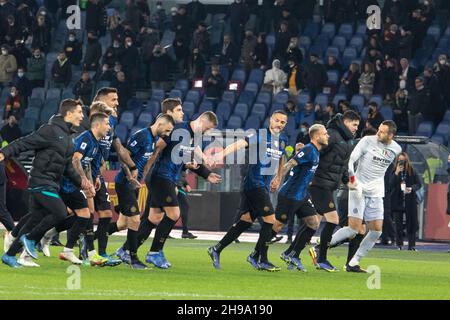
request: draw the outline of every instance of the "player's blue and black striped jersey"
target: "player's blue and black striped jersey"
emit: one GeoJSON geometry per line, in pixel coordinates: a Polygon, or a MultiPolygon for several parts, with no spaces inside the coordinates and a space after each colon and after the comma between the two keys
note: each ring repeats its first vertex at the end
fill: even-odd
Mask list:
{"type": "Polygon", "coordinates": [[[152,172],[152,176],[156,176],[170,181],[176,184],[178,182],[180,174],[184,164],[192,161],[193,159],[194,151],[196,147],[193,142],[194,138],[194,134],[188,122],[183,122],[175,125],[174,129],[170,135],[164,138],[164,140],[167,145],[164,149],[156,162],[152,172]]]}
{"type": "Polygon", "coordinates": [[[287,145],[287,138],[283,133],[278,137],[274,137],[268,129],[266,134],[260,134],[265,130],[261,130],[259,134],[252,135],[246,138],[248,145],[247,149],[246,162],[248,163],[247,172],[244,178],[243,186],[245,191],[260,188],[265,188],[268,192],[270,189],[270,183],[273,177],[277,172],[279,163],[281,159],[285,154],[285,148],[287,145]]]}
{"type": "Polygon", "coordinates": [[[287,198],[299,201],[304,200],[308,195],[307,190],[318,166],[320,154],[316,147],[313,144],[309,143],[302,148],[293,158],[298,164],[290,171],[289,176],[285,183],[282,186],[279,192],[281,194],[287,198]]]}
{"type": "MultiPolygon", "coordinates": [[[[126,148],[130,151],[132,159],[138,169],[138,180],[141,181],[145,165],[152,154],[158,137],[153,137],[150,128],[145,128],[140,130],[135,133],[128,139],[126,148]]],[[[121,184],[127,183],[127,179],[123,169],[122,168],[116,176],[115,182],[121,184]]]]}
{"type": "Polygon", "coordinates": [[[109,123],[111,128],[108,134],[103,138],[99,142],[100,147],[100,151],[94,160],[91,165],[92,169],[93,176],[94,180],[97,176],[101,166],[102,160],[107,161],[108,160],[113,141],[116,137],[115,132],[115,128],[118,123],[117,117],[111,116],[109,118],[109,123]]]}
{"type": "MultiPolygon", "coordinates": [[[[77,137],[75,138],[74,145],[74,153],[78,152],[82,154],[81,162],[83,169],[87,168],[90,163],[92,166],[93,161],[100,152],[100,146],[99,142],[95,137],[90,129],[89,131],[85,131],[77,137]]],[[[62,180],[61,187],[61,192],[66,193],[71,193],[79,189],[72,183],[70,178],[64,176],[62,180]]]]}

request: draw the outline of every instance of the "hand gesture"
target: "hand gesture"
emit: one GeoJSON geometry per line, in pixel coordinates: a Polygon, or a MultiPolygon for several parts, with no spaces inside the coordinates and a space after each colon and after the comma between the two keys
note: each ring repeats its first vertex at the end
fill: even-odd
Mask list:
{"type": "Polygon", "coordinates": [[[211,173],[208,177],[207,181],[213,184],[217,184],[221,183],[222,180],[220,175],[219,175],[215,173],[211,173]]]}

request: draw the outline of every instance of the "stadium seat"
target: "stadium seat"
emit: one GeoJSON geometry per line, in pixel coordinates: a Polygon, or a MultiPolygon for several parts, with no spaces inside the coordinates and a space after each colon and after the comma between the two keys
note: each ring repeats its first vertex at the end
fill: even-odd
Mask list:
{"type": "Polygon", "coordinates": [[[316,22],[310,21],[308,21],[308,22],[303,33],[304,36],[308,36],[311,39],[316,38],[320,31],[320,24],[316,22]]]}
{"type": "Polygon", "coordinates": [[[285,128],[285,132],[289,134],[289,132],[295,131],[297,126],[295,117],[292,114],[288,116],[288,120],[285,128]]]}
{"type": "Polygon", "coordinates": [[[242,128],[242,124],[243,122],[241,117],[236,115],[231,115],[229,119],[226,127],[229,129],[238,129],[242,128]]]}
{"type": "Polygon", "coordinates": [[[189,101],[194,103],[197,107],[198,106],[201,100],[201,94],[199,91],[195,90],[189,90],[185,98],[185,101],[189,101]]]}
{"type": "Polygon", "coordinates": [[[49,110],[54,112],[52,113],[57,113],[59,109],[60,99],[58,98],[54,98],[56,99],[47,99],[44,103],[43,108],[49,110]]]}
{"type": "Polygon", "coordinates": [[[353,96],[350,102],[350,104],[356,107],[360,110],[365,106],[365,100],[364,96],[360,95],[361,94],[357,94],[353,96]]]}
{"type": "Polygon", "coordinates": [[[238,68],[234,70],[230,80],[239,81],[242,83],[240,84],[245,84],[246,80],[246,73],[244,69],[242,69],[238,68]]]}
{"type": "Polygon", "coordinates": [[[322,28],[321,35],[325,35],[329,38],[327,39],[331,39],[335,36],[336,30],[336,28],[334,23],[325,23],[322,28]]]}
{"type": "Polygon", "coordinates": [[[189,88],[189,81],[186,79],[179,79],[176,81],[175,88],[175,89],[180,90],[183,92],[183,96],[188,92],[189,88]]]}
{"type": "Polygon", "coordinates": [[[110,87],[110,82],[108,81],[98,81],[95,86],[95,91],[94,93],[95,95],[97,91],[102,88],[106,87],[110,87]]]}
{"type": "Polygon", "coordinates": [[[393,120],[393,114],[392,107],[388,105],[385,105],[380,108],[380,112],[385,120],[393,120]]]}
{"type": "Polygon", "coordinates": [[[128,128],[126,129],[130,129],[134,126],[135,120],[135,116],[133,112],[129,111],[124,111],[126,112],[123,112],[120,119],[120,123],[126,126],[128,128]]]}
{"type": "Polygon", "coordinates": [[[267,109],[265,105],[264,104],[256,103],[253,106],[251,113],[251,116],[257,116],[261,121],[265,119],[267,111],[267,109]]]}
{"type": "Polygon", "coordinates": [[[31,98],[29,101],[28,108],[36,108],[41,109],[43,104],[43,101],[41,99],[37,98],[31,98]]]}
{"type": "Polygon", "coordinates": [[[356,29],[355,34],[358,35],[363,36],[364,38],[366,37],[367,27],[366,23],[362,23],[358,25],[356,29]]]}
{"type": "MultiPolygon", "coordinates": [[[[40,99],[42,102],[45,101],[45,88],[39,87],[32,89],[31,99],[40,99]]],[[[2,91],[2,96],[6,89],[5,87],[3,93],[2,91]]],[[[10,90],[11,89],[7,90],[10,91],[10,90]]]]}
{"type": "Polygon", "coordinates": [[[35,119],[24,117],[26,118],[21,119],[19,125],[20,130],[22,134],[23,135],[27,135],[33,132],[36,128],[37,123],[35,119]]]}
{"type": "Polygon", "coordinates": [[[142,101],[138,99],[134,98],[131,98],[127,103],[126,110],[133,112],[136,118],[138,117],[142,110],[142,101]]]}
{"type": "Polygon", "coordinates": [[[182,100],[184,99],[184,94],[182,90],[178,89],[172,89],[169,94],[169,98],[178,98],[182,100]]]}
{"type": "Polygon", "coordinates": [[[328,80],[328,84],[335,86],[337,86],[339,82],[339,75],[338,71],[332,70],[328,71],[327,72],[328,80]]]}
{"type": "Polygon", "coordinates": [[[431,36],[435,41],[435,43],[438,42],[441,36],[441,27],[438,25],[431,25],[428,29],[426,34],[427,36],[431,36]]]}
{"type": "Polygon", "coordinates": [[[220,101],[216,109],[216,115],[223,117],[224,120],[228,120],[229,116],[230,117],[232,110],[231,104],[230,103],[225,101],[220,101]]]}
{"type": "Polygon", "coordinates": [[[438,144],[442,144],[445,145],[446,143],[445,138],[442,136],[438,134],[435,134],[430,138],[432,142],[434,142],[438,144]]]}
{"type": "Polygon", "coordinates": [[[441,135],[444,139],[444,144],[448,144],[447,143],[450,137],[450,122],[442,122],[437,126],[436,130],[435,135],[441,135]]]}
{"type": "Polygon", "coordinates": [[[198,112],[201,113],[203,113],[209,111],[214,111],[214,103],[210,100],[205,100],[200,104],[198,112]]]}
{"type": "Polygon", "coordinates": [[[352,37],[348,45],[350,47],[356,48],[357,52],[361,52],[362,49],[364,45],[364,41],[363,37],[359,35],[356,35],[352,37]]]}
{"type": "Polygon", "coordinates": [[[373,102],[377,103],[378,107],[381,107],[383,103],[383,97],[380,95],[373,95],[369,100],[369,102],[373,102]]]}
{"type": "Polygon", "coordinates": [[[352,25],[348,23],[345,23],[341,25],[339,29],[338,35],[343,36],[348,40],[352,37],[353,33],[353,27],[352,25]]]}
{"type": "Polygon", "coordinates": [[[225,91],[224,92],[222,96],[222,101],[226,101],[226,102],[230,103],[231,106],[235,106],[234,105],[236,101],[236,92],[234,91],[227,91],[229,90],[225,91]]]}
{"type": "Polygon", "coordinates": [[[123,124],[119,123],[115,128],[115,133],[117,136],[123,143],[127,141],[129,129],[123,124]]]}
{"type": "Polygon", "coordinates": [[[420,136],[431,137],[434,131],[434,126],[432,122],[430,121],[423,121],[425,122],[421,122],[418,127],[415,134],[416,136],[420,136]]]}
{"type": "Polygon", "coordinates": [[[46,94],[46,98],[47,100],[54,99],[61,99],[61,89],[57,88],[52,88],[48,90],[46,94]]]}
{"type": "Polygon", "coordinates": [[[242,103],[237,103],[234,110],[233,115],[237,115],[241,117],[244,121],[246,120],[249,112],[249,108],[248,104],[242,103]]]}
{"type": "Polygon", "coordinates": [[[450,110],[447,110],[445,114],[444,113],[443,121],[448,122],[450,122],[450,110]]]}
{"type": "Polygon", "coordinates": [[[299,46],[303,47],[307,50],[309,50],[309,49],[311,45],[311,39],[307,36],[301,36],[299,39],[299,46]]]}
{"type": "Polygon", "coordinates": [[[253,82],[248,82],[245,87],[244,90],[247,91],[252,92],[254,95],[256,97],[259,91],[259,85],[257,83],[253,82]]]}
{"type": "Polygon", "coordinates": [[[344,69],[348,69],[353,60],[357,58],[357,54],[356,49],[352,47],[349,47],[345,49],[342,56],[342,61],[344,69]]]}
{"type": "Polygon", "coordinates": [[[160,102],[165,99],[165,94],[164,90],[160,89],[153,89],[152,91],[151,100],[154,100],[160,102]]]}
{"type": "Polygon", "coordinates": [[[248,83],[253,83],[251,82],[258,84],[258,88],[261,87],[262,84],[264,79],[264,71],[258,68],[251,70],[248,80],[248,83]]]}
{"type": "Polygon", "coordinates": [[[346,43],[347,41],[345,37],[339,35],[335,37],[334,38],[332,42],[332,46],[337,47],[341,53],[343,52],[346,47],[346,43]]]}
{"type": "Polygon", "coordinates": [[[51,106],[47,106],[47,104],[41,111],[39,120],[39,124],[43,124],[48,123],[49,119],[56,113],[55,109],[51,106]]]}
{"type": "Polygon", "coordinates": [[[253,115],[249,117],[248,118],[245,125],[244,129],[246,130],[251,129],[255,129],[255,130],[259,129],[261,125],[261,123],[262,119],[255,115],[253,115]]]}
{"type": "Polygon", "coordinates": [[[360,111],[362,119],[365,120],[367,120],[369,112],[369,107],[363,107],[360,111]]]}
{"type": "Polygon", "coordinates": [[[191,119],[192,117],[196,112],[196,107],[194,103],[192,102],[187,101],[183,103],[183,111],[186,116],[187,114],[188,119],[191,119]]]}
{"type": "Polygon", "coordinates": [[[302,113],[301,122],[299,123],[303,123],[305,122],[309,124],[310,125],[312,125],[314,123],[315,119],[315,114],[313,111],[311,114],[307,116],[303,114],[302,113]]]}
{"type": "Polygon", "coordinates": [[[268,107],[270,106],[272,98],[272,94],[270,92],[262,91],[258,94],[258,95],[256,99],[256,103],[262,103],[266,105],[268,107]]]}
{"type": "Polygon", "coordinates": [[[314,103],[317,104],[318,104],[321,106],[322,110],[328,102],[329,100],[329,98],[327,94],[318,94],[315,99],[314,103]]]}
{"type": "Polygon", "coordinates": [[[328,56],[332,56],[335,57],[338,61],[340,57],[340,52],[338,48],[336,47],[330,46],[332,47],[328,47],[326,51],[326,57],[324,58],[330,57],[328,56]]]}
{"type": "Polygon", "coordinates": [[[74,99],[75,97],[75,95],[73,93],[72,88],[67,88],[62,91],[61,100],[70,99],[74,99]]]}
{"type": "Polygon", "coordinates": [[[247,91],[243,91],[240,95],[238,101],[238,103],[244,103],[248,105],[252,105],[253,104],[255,99],[255,95],[253,92],[247,91]]]}
{"type": "Polygon", "coordinates": [[[33,119],[37,122],[38,122],[40,118],[40,114],[41,110],[38,108],[33,107],[29,107],[25,110],[25,114],[24,117],[26,118],[33,119]]]}
{"type": "Polygon", "coordinates": [[[326,44],[316,44],[312,46],[311,45],[309,52],[310,55],[313,54],[317,55],[320,58],[318,59],[322,59],[324,51],[325,51],[327,47],[326,44]]]}
{"type": "Polygon", "coordinates": [[[335,95],[332,102],[337,106],[338,106],[338,102],[342,100],[346,100],[346,95],[344,94],[339,93],[335,95]]]}
{"type": "Polygon", "coordinates": [[[273,47],[274,49],[276,38],[275,40],[275,35],[271,33],[266,36],[266,43],[269,48],[273,50],[273,47]]]}
{"type": "Polygon", "coordinates": [[[153,122],[153,117],[150,111],[143,111],[139,116],[136,126],[142,127],[146,127],[152,124],[153,122]]]}
{"type": "MultiPolygon", "coordinates": [[[[161,102],[156,100],[151,100],[147,102],[147,106],[146,106],[145,110],[150,110],[154,118],[161,112],[161,102]]],[[[184,109],[184,105],[183,103],[183,107],[184,109]]]]}
{"type": "Polygon", "coordinates": [[[308,103],[310,100],[309,94],[305,93],[300,93],[297,98],[297,107],[298,105],[299,109],[303,109],[303,108],[307,102],[308,103]]]}
{"type": "Polygon", "coordinates": [[[282,92],[277,93],[274,98],[274,102],[284,104],[286,104],[289,99],[289,95],[288,92],[284,91],[280,91],[282,92]]]}

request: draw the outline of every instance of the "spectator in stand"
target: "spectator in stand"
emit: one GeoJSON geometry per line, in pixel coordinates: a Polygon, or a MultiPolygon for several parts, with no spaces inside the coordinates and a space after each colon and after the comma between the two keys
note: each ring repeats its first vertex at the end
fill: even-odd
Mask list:
{"type": "Polygon", "coordinates": [[[5,34],[5,30],[7,30],[8,26],[7,17],[10,16],[14,16],[16,11],[15,5],[10,2],[5,0],[0,0],[0,42],[3,43],[5,34]]]}
{"type": "Polygon", "coordinates": [[[438,61],[433,65],[433,69],[438,78],[440,89],[443,95],[444,99],[444,106],[447,106],[447,109],[450,105],[450,90],[447,88],[450,88],[450,64],[445,53],[438,56],[438,61]]]}
{"type": "Polygon", "coordinates": [[[32,57],[29,60],[27,66],[28,73],[28,77],[31,82],[32,88],[33,89],[37,87],[45,87],[45,75],[46,61],[41,52],[40,48],[34,48],[32,57]]]}
{"type": "Polygon", "coordinates": [[[278,93],[284,89],[287,83],[287,76],[285,72],[281,69],[281,64],[279,60],[275,59],[272,63],[272,68],[266,71],[264,80],[264,84],[265,88],[272,92],[274,96],[278,93]]]}
{"type": "Polygon", "coordinates": [[[416,243],[416,233],[418,230],[418,218],[416,193],[421,187],[421,183],[418,175],[412,166],[408,155],[404,152],[402,152],[397,159],[395,166],[395,171],[391,174],[390,183],[392,190],[391,201],[392,199],[392,209],[394,213],[396,228],[396,242],[399,250],[402,250],[403,244],[403,219],[406,215],[406,232],[408,240],[408,250],[417,251],[415,247],[416,243]]]}
{"type": "Polygon", "coordinates": [[[75,85],[73,89],[73,94],[75,95],[75,99],[81,99],[81,100],[84,104],[85,105],[90,105],[93,92],[93,83],[88,72],[84,71],[81,76],[81,78],[75,85]]]}
{"type": "Polygon", "coordinates": [[[85,54],[83,64],[83,70],[93,71],[97,71],[99,67],[100,60],[102,56],[102,48],[100,44],[96,35],[95,31],[91,31],[89,32],[88,33],[88,43],[85,54]]]}
{"type": "Polygon", "coordinates": [[[394,23],[399,24],[400,24],[404,23],[407,16],[406,8],[405,4],[408,0],[386,0],[382,11],[382,16],[388,16],[392,17],[394,23]]]}
{"type": "Polygon", "coordinates": [[[116,62],[120,62],[120,60],[122,56],[124,51],[123,47],[118,39],[114,39],[112,45],[109,47],[107,49],[103,56],[103,64],[108,64],[109,68],[113,68],[116,62]]]}
{"type": "Polygon", "coordinates": [[[369,100],[373,93],[373,91],[375,80],[374,66],[370,63],[364,63],[364,70],[360,77],[358,81],[359,85],[359,94],[363,95],[367,101],[368,100],[369,100]]]}
{"type": "Polygon", "coordinates": [[[269,49],[266,42],[266,34],[264,33],[260,33],[257,38],[257,43],[255,48],[253,57],[254,63],[254,68],[259,68],[263,70],[265,70],[267,66],[268,62],[269,49]]]}
{"type": "Polygon", "coordinates": [[[10,115],[14,115],[17,120],[21,119],[23,116],[25,107],[24,106],[24,102],[18,90],[15,86],[11,86],[10,93],[6,100],[3,119],[8,119],[10,115]]]}
{"type": "Polygon", "coordinates": [[[120,111],[124,108],[126,108],[128,102],[132,97],[133,92],[130,83],[126,80],[125,73],[121,71],[119,72],[118,72],[116,77],[113,81],[111,85],[112,87],[117,89],[118,90],[119,102],[119,111],[120,111]]]}
{"type": "Polygon", "coordinates": [[[304,122],[300,124],[300,131],[297,136],[296,141],[296,143],[301,143],[305,145],[309,143],[310,143],[310,139],[308,131],[309,131],[310,126],[308,123],[304,122]]]}
{"type": "Polygon", "coordinates": [[[94,76],[95,81],[106,81],[110,82],[114,79],[115,75],[114,68],[110,68],[108,64],[104,64],[101,70],[95,74],[95,78],[94,76]]]}
{"type": "Polygon", "coordinates": [[[149,4],[147,0],[139,0],[137,1],[138,11],[139,9],[140,26],[142,26],[149,25],[150,21],[150,13],[151,15],[149,4]]]}
{"type": "Polygon", "coordinates": [[[396,93],[395,96],[394,107],[393,105],[394,120],[398,127],[398,131],[404,132],[408,132],[408,112],[407,114],[409,100],[408,93],[406,89],[399,88],[396,93]]]}
{"type": "Polygon", "coordinates": [[[21,67],[18,70],[17,75],[14,77],[13,84],[18,90],[21,94],[24,100],[24,105],[27,106],[27,102],[29,97],[31,96],[32,90],[32,85],[31,81],[27,78],[25,71],[25,68],[21,67]]]}
{"type": "Polygon", "coordinates": [[[291,96],[292,99],[296,99],[299,93],[304,87],[302,74],[300,68],[300,67],[293,58],[289,58],[288,61],[287,83],[287,87],[291,96]]]}
{"type": "Polygon", "coordinates": [[[282,11],[285,9],[289,8],[289,6],[286,2],[288,1],[284,0],[275,0],[273,4],[271,13],[273,22],[273,30],[277,31],[278,30],[280,29],[280,26],[283,19],[282,15],[282,11]]]}
{"type": "Polygon", "coordinates": [[[227,65],[230,69],[230,70],[234,68],[235,64],[238,62],[239,58],[239,53],[240,55],[239,49],[236,45],[234,41],[232,41],[231,37],[229,34],[225,34],[223,38],[223,43],[220,55],[220,61],[219,59],[220,64],[225,65],[227,65]]]}
{"type": "Polygon", "coordinates": [[[303,60],[303,55],[301,50],[299,49],[298,44],[298,37],[291,37],[289,45],[287,49],[287,59],[294,59],[297,64],[300,65],[302,64],[303,60]]]}
{"type": "Polygon", "coordinates": [[[295,102],[293,100],[289,99],[286,103],[285,109],[286,113],[290,116],[294,116],[292,117],[297,118],[298,109],[295,102]]]}
{"type": "Polygon", "coordinates": [[[414,38],[408,26],[402,26],[400,29],[400,38],[398,42],[397,49],[398,47],[398,57],[400,58],[411,59],[413,55],[413,44],[414,38]]]}
{"type": "MultiPolygon", "coordinates": [[[[159,41],[159,36],[157,31],[153,25],[148,26],[150,27],[143,27],[139,35],[138,40],[141,44],[141,49],[140,53],[141,53],[142,62],[144,63],[146,72],[145,76],[146,82],[149,82],[150,76],[150,62],[152,55],[154,47],[159,41]]],[[[175,52],[177,52],[176,46],[174,45],[175,52]]]]}
{"type": "Polygon", "coordinates": [[[172,61],[166,52],[165,49],[158,44],[154,48],[153,52],[153,56],[151,60],[151,83],[152,89],[159,89],[168,90],[168,71],[172,62],[172,61]]]}
{"type": "Polygon", "coordinates": [[[121,57],[121,61],[122,69],[125,73],[125,77],[132,87],[136,85],[138,77],[138,70],[140,61],[140,57],[138,49],[135,45],[133,38],[128,35],[125,39],[125,48],[121,57]]]}
{"type": "Polygon", "coordinates": [[[411,32],[413,36],[412,51],[413,55],[414,54],[416,50],[420,48],[424,39],[426,35],[427,30],[429,26],[429,22],[427,18],[427,17],[422,14],[422,9],[418,8],[412,12],[411,21],[410,20],[411,32]]]}
{"type": "Polygon", "coordinates": [[[1,46],[0,65],[0,88],[4,86],[8,86],[10,85],[17,70],[17,64],[16,59],[13,55],[9,53],[10,51],[10,47],[5,44],[1,46]]]}
{"type": "Polygon", "coordinates": [[[65,44],[64,46],[64,50],[69,61],[72,65],[74,65],[79,66],[82,59],[83,54],[82,49],[82,44],[76,37],[76,33],[72,30],[69,34],[68,40],[65,44]]]}
{"type": "Polygon", "coordinates": [[[7,17],[7,27],[5,31],[4,42],[10,46],[14,46],[14,42],[17,38],[22,39],[22,33],[19,26],[17,25],[15,21],[15,16],[11,15],[7,17]]]}
{"type": "Polygon", "coordinates": [[[249,18],[249,10],[247,4],[242,0],[235,0],[228,8],[228,10],[224,19],[229,19],[229,23],[231,27],[231,35],[234,42],[239,48],[242,43],[245,26],[249,18]]]}
{"type": "Polygon", "coordinates": [[[288,30],[290,34],[294,35],[298,35],[299,31],[298,26],[298,22],[296,18],[292,15],[290,9],[289,9],[286,7],[285,6],[282,10],[282,21],[285,21],[287,24],[288,30]]]}
{"type": "Polygon", "coordinates": [[[383,52],[385,55],[389,55],[391,57],[398,57],[398,45],[399,41],[398,26],[395,24],[391,24],[393,25],[390,25],[389,29],[384,32],[383,39],[383,45],[384,49],[383,52]]]}
{"type": "Polygon", "coordinates": [[[220,73],[220,67],[217,65],[215,65],[211,67],[211,74],[207,76],[204,78],[205,96],[206,98],[216,100],[220,99],[224,90],[225,90],[225,81],[223,77],[220,73]]]}
{"type": "Polygon", "coordinates": [[[178,69],[182,74],[186,74],[187,66],[190,53],[189,45],[185,43],[184,39],[180,38],[175,38],[174,41],[173,46],[177,64],[178,69]]]}
{"type": "Polygon", "coordinates": [[[99,35],[102,29],[105,27],[104,16],[106,10],[104,5],[103,0],[88,0],[86,7],[86,17],[85,30],[93,31],[95,35],[99,35]]]}
{"type": "Polygon", "coordinates": [[[45,16],[39,13],[36,20],[33,24],[32,31],[32,48],[39,48],[47,53],[51,46],[51,28],[46,22],[45,16]]]}
{"type": "Polygon", "coordinates": [[[319,120],[325,125],[335,116],[336,112],[335,113],[336,108],[335,104],[331,102],[330,102],[326,104],[323,110],[321,116],[320,114],[319,120]]]}
{"type": "Polygon", "coordinates": [[[341,82],[343,83],[345,88],[346,98],[349,102],[352,99],[353,95],[358,94],[359,90],[359,85],[358,81],[360,77],[359,64],[355,63],[351,63],[349,70],[346,75],[342,78],[341,82]]]}
{"type": "Polygon", "coordinates": [[[243,42],[241,53],[241,63],[246,71],[249,72],[253,67],[254,61],[253,57],[255,52],[255,49],[257,44],[257,40],[255,36],[253,35],[253,31],[251,30],[246,30],[245,34],[245,38],[243,42]]]}
{"type": "Polygon", "coordinates": [[[373,101],[371,101],[368,106],[369,108],[368,117],[366,121],[366,127],[377,129],[385,119],[384,119],[383,115],[379,112],[379,107],[377,103],[373,101]]]}
{"type": "Polygon", "coordinates": [[[107,29],[110,33],[111,39],[115,40],[116,38],[119,42],[123,42],[123,38],[124,28],[122,24],[122,20],[118,11],[114,10],[112,15],[107,18],[107,29]]]}
{"type": "Polygon", "coordinates": [[[273,13],[274,5],[274,1],[272,0],[262,0],[262,6],[261,6],[259,15],[260,19],[259,18],[260,22],[259,30],[267,34],[271,32],[272,26],[273,13]]]}
{"type": "Polygon", "coordinates": [[[176,35],[176,37],[186,39],[184,40],[190,39],[191,34],[191,30],[188,16],[187,15],[185,6],[180,5],[175,15],[172,20],[172,31],[174,31],[176,35]]]}
{"type": "Polygon", "coordinates": [[[11,50],[11,54],[16,58],[17,66],[18,68],[22,67],[26,67],[28,59],[31,57],[31,53],[29,49],[25,47],[24,42],[22,38],[17,38],[14,43],[14,47],[11,50]]]}
{"type": "Polygon", "coordinates": [[[327,71],[337,71],[338,73],[338,78],[340,78],[342,76],[343,70],[342,66],[335,56],[328,56],[327,62],[325,65],[326,72],[327,71]]]}
{"type": "Polygon", "coordinates": [[[283,21],[280,25],[280,29],[278,31],[276,35],[275,47],[274,48],[273,56],[281,61],[284,66],[284,62],[286,62],[287,58],[287,52],[290,42],[292,35],[289,33],[287,23],[283,21]]]}
{"type": "Polygon", "coordinates": [[[200,22],[197,27],[193,34],[193,47],[198,47],[199,51],[205,58],[209,58],[210,42],[210,38],[209,34],[206,30],[206,25],[204,22],[200,22]]]}
{"type": "Polygon", "coordinates": [[[395,60],[391,59],[387,59],[385,63],[386,63],[386,67],[383,71],[381,75],[383,84],[383,91],[385,95],[384,97],[388,103],[392,103],[393,102],[395,97],[395,93],[398,87],[398,83],[397,79],[398,77],[398,73],[396,69],[395,60]]]}
{"type": "Polygon", "coordinates": [[[134,0],[126,0],[125,11],[125,21],[129,24],[130,24],[131,29],[134,33],[138,33],[140,29],[141,21],[141,14],[139,6],[136,4],[134,0]]]}
{"type": "Polygon", "coordinates": [[[203,78],[205,71],[205,66],[206,64],[204,59],[202,55],[200,55],[198,48],[194,48],[188,62],[187,68],[188,78],[191,81],[195,79],[199,79],[203,78]]]}
{"type": "Polygon", "coordinates": [[[205,20],[207,14],[205,5],[199,1],[198,0],[194,0],[192,1],[186,5],[187,14],[191,27],[193,28],[201,22],[205,20]]]}
{"type": "MultiPolygon", "coordinates": [[[[425,120],[433,121],[436,127],[441,121],[445,113],[446,107],[443,103],[442,98],[442,94],[440,89],[439,80],[436,74],[434,74],[432,66],[425,66],[423,74],[424,85],[430,93],[430,104],[431,108],[423,113],[425,120]]],[[[449,88],[446,89],[449,90],[449,88]]]]}
{"type": "Polygon", "coordinates": [[[429,90],[425,89],[423,78],[417,77],[415,80],[415,88],[410,95],[410,98],[408,106],[408,129],[410,135],[413,135],[416,131],[420,123],[423,119],[423,111],[428,109],[431,107],[430,104],[431,99],[429,90]]]}
{"type": "Polygon", "coordinates": [[[8,143],[8,144],[21,137],[22,135],[21,131],[18,125],[17,120],[14,115],[10,115],[7,119],[7,123],[1,128],[0,133],[1,138],[8,143]]]}
{"type": "Polygon", "coordinates": [[[328,80],[328,77],[325,68],[323,64],[319,63],[319,59],[318,55],[314,54],[310,54],[310,63],[306,66],[305,71],[304,77],[305,85],[309,92],[310,100],[313,101],[315,100],[317,94],[321,93],[324,87],[328,80]]]}
{"type": "Polygon", "coordinates": [[[150,23],[155,26],[155,30],[162,30],[165,23],[167,19],[167,14],[163,6],[162,5],[162,1],[157,1],[156,4],[156,11],[152,14],[151,15],[150,19],[150,23]]]}
{"type": "Polygon", "coordinates": [[[64,51],[61,51],[58,56],[56,61],[54,63],[51,70],[52,74],[53,86],[59,88],[67,88],[71,81],[72,73],[71,65],[66,56],[64,51]]]}
{"type": "MultiPolygon", "coordinates": [[[[15,15],[17,23],[20,27],[21,29],[21,37],[24,39],[28,39],[28,38],[31,34],[32,27],[34,18],[32,8],[28,5],[24,3],[20,3],[22,4],[19,4],[15,15]]],[[[29,4],[32,5],[32,3],[29,4]]]]}
{"type": "Polygon", "coordinates": [[[416,78],[419,74],[417,70],[409,65],[409,61],[405,58],[402,58],[400,61],[401,69],[400,73],[399,80],[404,80],[406,83],[406,88],[409,92],[413,91],[414,87],[414,82],[416,78]]]}

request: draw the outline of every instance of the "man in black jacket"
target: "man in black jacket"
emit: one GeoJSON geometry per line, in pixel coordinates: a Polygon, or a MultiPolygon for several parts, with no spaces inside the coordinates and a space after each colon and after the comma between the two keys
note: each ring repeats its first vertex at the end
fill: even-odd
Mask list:
{"type": "Polygon", "coordinates": [[[310,64],[306,65],[304,77],[306,87],[309,91],[310,101],[315,101],[316,95],[322,92],[324,86],[328,80],[328,77],[324,66],[319,63],[319,57],[315,54],[310,54],[310,64]]]}
{"type": "Polygon", "coordinates": [[[339,222],[338,214],[334,200],[333,193],[338,187],[340,183],[345,177],[347,163],[353,148],[353,140],[359,126],[360,118],[356,112],[352,111],[348,111],[343,114],[336,115],[327,125],[327,131],[330,136],[328,146],[321,151],[319,166],[317,169],[309,190],[311,198],[318,213],[324,217],[326,223],[320,237],[320,248],[318,253],[316,248],[310,248],[310,254],[317,268],[331,272],[338,271],[327,261],[327,251],[328,245],[331,240],[333,232],[339,222]]]}
{"type": "Polygon", "coordinates": [[[71,178],[74,184],[87,192],[95,192],[92,185],[87,178],[81,179],[72,166],[73,144],[71,136],[73,126],[79,126],[83,116],[80,102],[68,99],[61,102],[58,115],[52,117],[48,124],[44,125],[35,132],[14,142],[0,150],[0,162],[6,158],[17,156],[21,153],[32,150],[36,151],[29,177],[30,204],[31,218],[27,221],[10,247],[7,253],[3,255],[2,262],[13,268],[19,268],[15,255],[20,252],[22,245],[29,255],[36,259],[35,242],[41,239],[44,234],[67,216],[67,209],[59,195],[60,183],[63,174],[71,178]]]}

